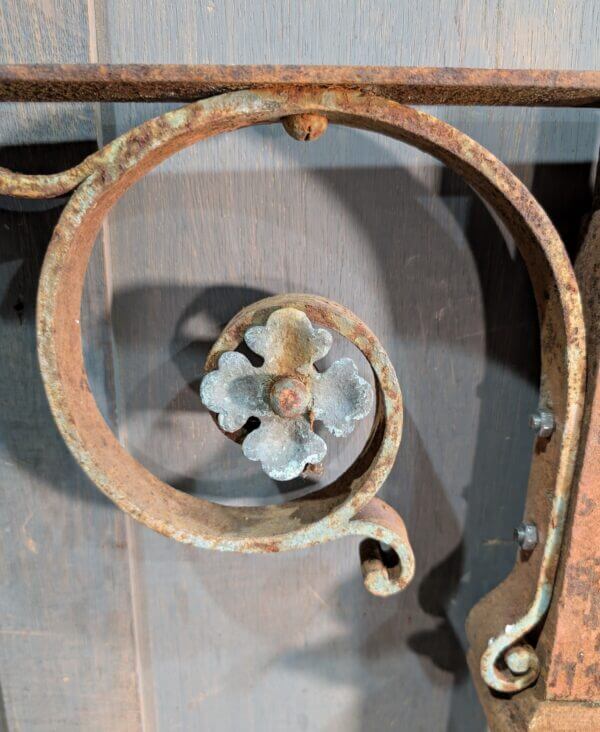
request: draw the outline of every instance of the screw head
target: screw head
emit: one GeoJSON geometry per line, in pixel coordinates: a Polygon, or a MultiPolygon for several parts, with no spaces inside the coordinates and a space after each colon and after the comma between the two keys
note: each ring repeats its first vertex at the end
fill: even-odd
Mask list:
{"type": "Polygon", "coordinates": [[[526,552],[531,552],[537,545],[539,539],[536,525],[532,522],[522,522],[514,531],[514,536],[515,540],[521,549],[526,552]]]}
{"type": "Polygon", "coordinates": [[[546,438],[552,434],[555,428],[555,419],[551,411],[540,409],[529,416],[529,425],[531,429],[537,433],[539,437],[546,438]]]}

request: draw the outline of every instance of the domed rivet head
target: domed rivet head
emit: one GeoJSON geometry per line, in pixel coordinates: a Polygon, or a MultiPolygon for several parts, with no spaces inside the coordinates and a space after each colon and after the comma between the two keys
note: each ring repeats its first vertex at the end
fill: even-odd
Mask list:
{"type": "Polygon", "coordinates": [[[277,379],[271,388],[270,393],[270,405],[274,412],[281,417],[290,418],[298,417],[306,412],[311,400],[311,396],[309,391],[304,383],[298,379],[287,377],[277,379]]]}
{"type": "Polygon", "coordinates": [[[290,136],[296,140],[301,141],[312,141],[317,139],[324,134],[328,126],[328,120],[326,116],[319,114],[313,114],[307,113],[284,117],[282,120],[283,127],[290,136]]]}

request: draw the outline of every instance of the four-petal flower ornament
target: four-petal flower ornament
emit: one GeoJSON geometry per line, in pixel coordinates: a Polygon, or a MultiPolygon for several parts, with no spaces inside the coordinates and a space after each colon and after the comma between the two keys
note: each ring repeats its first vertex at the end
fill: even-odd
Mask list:
{"type": "Polygon", "coordinates": [[[324,372],[318,372],[313,363],[328,354],[332,344],[332,333],[322,328],[315,328],[304,312],[294,308],[280,308],[272,313],[264,326],[251,326],[246,332],[244,338],[249,348],[264,359],[263,365],[255,368],[244,354],[232,351],[223,353],[218,360],[218,368],[204,376],[200,389],[203,405],[217,414],[220,427],[226,432],[238,431],[252,415],[260,420],[260,426],[245,437],[242,447],[245,456],[254,461],[260,461],[263,469],[272,479],[283,481],[293,479],[302,473],[307,465],[321,463],[327,452],[326,442],[313,431],[313,422],[319,419],[333,436],[348,436],[354,429],[356,422],[368,415],[374,405],[373,387],[359,375],[356,365],[349,357],[337,360],[324,372]]]}

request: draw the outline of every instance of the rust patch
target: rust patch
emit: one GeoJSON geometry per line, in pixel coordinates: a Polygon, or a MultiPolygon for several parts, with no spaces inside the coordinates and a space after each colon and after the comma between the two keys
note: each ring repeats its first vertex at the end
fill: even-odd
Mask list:
{"type": "Polygon", "coordinates": [[[593,698],[600,690],[600,663],[595,663],[590,665],[585,668],[585,675],[590,681],[590,682],[587,688],[589,695],[593,698]]]}
{"type": "Polygon", "coordinates": [[[600,557],[588,561],[568,566],[566,576],[566,586],[567,592],[583,601],[587,608],[582,614],[582,620],[585,626],[595,630],[600,627],[600,557]]]}

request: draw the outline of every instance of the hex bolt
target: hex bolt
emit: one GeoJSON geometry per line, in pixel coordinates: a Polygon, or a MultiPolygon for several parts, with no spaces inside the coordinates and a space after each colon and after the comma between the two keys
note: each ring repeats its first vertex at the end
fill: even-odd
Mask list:
{"type": "Polygon", "coordinates": [[[293,418],[302,415],[307,409],[311,400],[311,395],[308,389],[304,383],[298,379],[289,377],[283,377],[275,381],[270,390],[270,405],[274,412],[281,417],[293,418]]]}
{"type": "Polygon", "coordinates": [[[529,427],[536,432],[539,437],[546,438],[550,437],[555,428],[555,420],[551,411],[540,409],[529,416],[529,427]]]}
{"type": "Polygon", "coordinates": [[[531,552],[536,546],[538,542],[538,533],[537,526],[532,522],[522,522],[514,531],[514,537],[521,550],[527,552],[531,552]]]}

